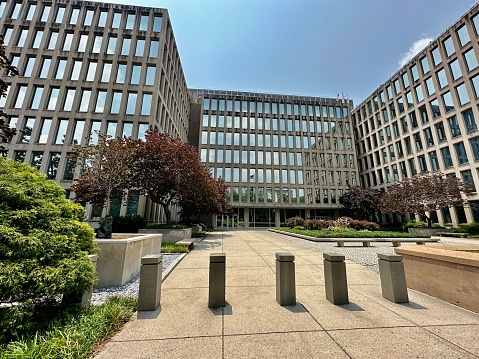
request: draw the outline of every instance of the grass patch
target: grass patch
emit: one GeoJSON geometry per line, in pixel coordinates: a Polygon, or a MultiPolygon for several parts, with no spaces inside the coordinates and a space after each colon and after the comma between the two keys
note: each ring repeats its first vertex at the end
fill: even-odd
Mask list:
{"type": "Polygon", "coordinates": [[[161,247],[161,252],[164,253],[188,253],[190,252],[188,248],[185,246],[179,246],[175,245],[175,242],[162,242],[161,247]]]}
{"type": "Polygon", "coordinates": [[[187,228],[186,225],[180,224],[150,224],[145,226],[146,229],[185,229],[187,228]]]}
{"type": "Polygon", "coordinates": [[[317,238],[429,238],[429,236],[422,234],[415,233],[411,233],[388,231],[357,231],[353,230],[341,231],[315,230],[303,230],[287,228],[281,227],[283,228],[275,228],[276,230],[309,236],[317,238]]]}
{"type": "Polygon", "coordinates": [[[479,250],[459,250],[457,251],[466,252],[475,253],[479,253],[479,250]]]}
{"type": "Polygon", "coordinates": [[[129,320],[136,309],[137,303],[135,298],[110,297],[107,302],[99,306],[90,306],[82,309],[73,314],[67,315],[61,320],[53,321],[46,330],[37,332],[36,334],[18,341],[14,341],[0,347],[0,359],[15,358],[86,358],[94,352],[95,348],[116,331],[129,320]]]}

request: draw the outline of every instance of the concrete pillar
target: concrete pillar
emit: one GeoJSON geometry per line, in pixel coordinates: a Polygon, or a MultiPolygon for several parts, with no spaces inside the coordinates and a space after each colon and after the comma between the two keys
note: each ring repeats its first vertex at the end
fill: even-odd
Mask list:
{"type": "Polygon", "coordinates": [[[138,311],[153,311],[157,309],[160,304],[161,296],[162,269],[163,255],[161,254],[150,254],[141,258],[140,278],[138,300],[138,311]]]}
{"type": "Polygon", "coordinates": [[[332,303],[338,305],[349,303],[346,271],[345,256],[335,253],[323,253],[325,285],[326,298],[332,303]]]}
{"type": "MultiPolygon", "coordinates": [[[[81,301],[81,306],[87,306],[91,304],[91,300],[93,289],[93,287],[91,287],[91,288],[82,294],[81,301]]],[[[98,257],[98,255],[88,255],[89,258],[93,264],[96,272],[96,270],[98,257]]]]}
{"type": "Polygon", "coordinates": [[[455,207],[449,207],[450,215],[451,215],[452,225],[457,228],[458,226],[458,218],[457,214],[456,209],[455,207]]]}
{"type": "Polygon", "coordinates": [[[473,213],[471,207],[464,207],[465,212],[468,225],[469,224],[474,222],[474,220],[473,213]]]}
{"type": "Polygon", "coordinates": [[[275,211],[275,227],[280,227],[281,224],[280,217],[281,219],[280,214],[280,208],[276,208],[275,211]]]}
{"type": "Polygon", "coordinates": [[[251,209],[247,208],[244,208],[244,228],[249,228],[249,210],[251,209]]]}
{"type": "Polygon", "coordinates": [[[308,208],[306,209],[305,210],[305,219],[309,219],[310,217],[310,209],[308,208]]]}
{"type": "Polygon", "coordinates": [[[395,303],[405,303],[409,302],[404,269],[401,255],[393,254],[384,254],[378,253],[378,258],[380,274],[381,285],[383,297],[395,303]]]}
{"type": "Polygon", "coordinates": [[[276,255],[276,299],[278,303],[282,306],[292,306],[296,305],[295,277],[295,270],[294,255],[289,253],[281,252],[277,252],[276,255]]]}
{"type": "Polygon", "coordinates": [[[224,307],[226,306],[225,295],[225,279],[226,275],[225,271],[226,265],[225,261],[227,256],[223,253],[214,253],[210,255],[209,280],[209,289],[208,306],[209,308],[224,307]]]}

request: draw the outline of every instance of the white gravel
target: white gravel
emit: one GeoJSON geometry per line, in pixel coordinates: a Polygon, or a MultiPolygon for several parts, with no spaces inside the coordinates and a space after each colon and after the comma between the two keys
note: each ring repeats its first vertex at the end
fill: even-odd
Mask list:
{"type": "MultiPolygon", "coordinates": [[[[119,287],[114,287],[98,288],[94,289],[92,296],[91,303],[95,305],[98,305],[104,302],[110,297],[115,295],[124,296],[122,297],[138,296],[139,284],[139,280],[140,276],[138,275],[129,282],[119,287]]],[[[185,254],[177,253],[169,254],[163,253],[163,281],[169,273],[184,255],[185,254]]]]}

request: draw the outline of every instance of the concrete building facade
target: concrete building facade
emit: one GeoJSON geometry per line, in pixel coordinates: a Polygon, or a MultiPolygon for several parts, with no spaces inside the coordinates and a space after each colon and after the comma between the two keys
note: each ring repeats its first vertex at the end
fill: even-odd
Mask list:
{"type": "MultiPolygon", "coordinates": [[[[150,124],[187,141],[189,128],[189,103],[186,83],[167,10],[75,0],[31,1],[10,1],[0,1],[0,31],[5,36],[6,51],[20,71],[20,75],[6,79],[10,84],[8,97],[0,99],[0,106],[11,116],[10,125],[19,131],[2,154],[3,156],[31,164],[55,180],[69,193],[75,170],[75,162],[68,158],[75,144],[96,143],[98,132],[114,137],[120,136],[143,137],[150,124]]],[[[140,214],[145,216],[151,221],[162,221],[162,211],[133,192],[129,194],[128,204],[114,203],[111,210],[113,215],[140,214]]],[[[89,217],[100,217],[102,207],[89,211],[89,217]]]]}
{"type": "Polygon", "coordinates": [[[358,177],[350,116],[351,101],[342,99],[199,89],[190,91],[192,106],[192,141],[199,149],[202,162],[210,168],[215,178],[222,177],[230,188],[229,200],[234,209],[240,224],[246,227],[278,225],[288,218],[298,215],[304,218],[337,218],[340,210],[338,199],[349,184],[356,185],[358,177]],[[193,124],[199,124],[198,130],[193,130],[193,124]]]}
{"type": "MultiPolygon", "coordinates": [[[[467,200],[478,201],[477,189],[479,185],[478,165],[479,157],[479,133],[478,129],[479,113],[478,105],[479,87],[479,6],[476,5],[432,42],[376,90],[364,101],[352,111],[352,116],[361,186],[375,188],[383,190],[392,183],[419,173],[439,171],[446,174],[452,174],[471,184],[474,192],[467,200]]],[[[455,225],[479,221],[479,211],[467,207],[445,208],[432,214],[433,220],[438,223],[455,225]]],[[[384,216],[385,221],[398,221],[396,217],[384,216]]]]}

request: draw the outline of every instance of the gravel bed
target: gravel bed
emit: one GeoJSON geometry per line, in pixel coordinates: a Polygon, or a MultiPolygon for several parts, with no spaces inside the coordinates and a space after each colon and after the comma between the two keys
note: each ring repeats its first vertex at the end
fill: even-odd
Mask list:
{"type": "MultiPolygon", "coordinates": [[[[129,282],[119,287],[114,287],[98,288],[94,289],[92,296],[91,303],[95,305],[98,305],[104,302],[110,297],[116,295],[127,297],[132,296],[138,296],[139,284],[139,280],[140,276],[138,275],[129,282]]],[[[164,253],[163,256],[163,279],[165,278],[165,274],[172,265],[173,267],[182,255],[182,253],[176,253],[168,254],[164,253]]]]}
{"type": "MultiPolygon", "coordinates": [[[[337,247],[335,242],[315,242],[295,237],[280,234],[273,232],[269,232],[270,235],[297,243],[319,252],[333,252],[345,255],[346,259],[362,265],[378,273],[379,273],[378,260],[377,253],[388,254],[394,254],[394,248],[391,242],[379,242],[371,243],[371,247],[363,247],[361,242],[345,244],[345,247],[337,247]]],[[[448,244],[447,240],[443,241],[441,240],[440,244],[448,244]]],[[[417,245],[413,243],[405,243],[402,245],[417,245]]],[[[427,244],[427,246],[433,245],[435,243],[427,244]]]]}

